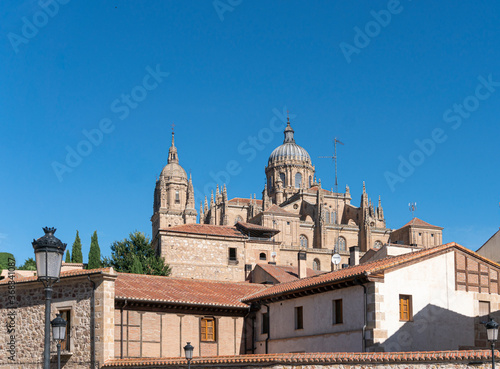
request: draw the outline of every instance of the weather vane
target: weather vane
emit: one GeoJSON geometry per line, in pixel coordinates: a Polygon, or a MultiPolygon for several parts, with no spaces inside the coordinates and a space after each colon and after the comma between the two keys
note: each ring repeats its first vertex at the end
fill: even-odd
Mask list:
{"type": "Polygon", "coordinates": [[[412,214],[412,218],[414,218],[414,214],[417,208],[417,203],[415,202],[411,202],[413,203],[409,203],[409,209],[412,214]]]}

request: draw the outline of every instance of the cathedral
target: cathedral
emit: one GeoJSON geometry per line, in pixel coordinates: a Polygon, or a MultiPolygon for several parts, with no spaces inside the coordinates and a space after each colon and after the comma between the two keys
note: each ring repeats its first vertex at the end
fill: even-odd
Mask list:
{"type": "Polygon", "coordinates": [[[217,185],[215,193],[200,205],[199,214],[195,208],[193,182],[179,163],[179,158],[172,131],[172,143],[169,149],[167,165],[163,169],[155,187],[152,222],[153,246],[171,267],[173,276],[227,280],[248,280],[256,264],[267,263],[284,266],[297,266],[297,255],[300,250],[306,258],[307,267],[317,271],[328,271],[349,265],[350,251],[355,250],[361,256],[372,250],[377,250],[387,243],[407,245],[411,247],[426,248],[442,244],[442,229],[415,218],[398,230],[387,228],[380,196],[376,205],[370,200],[363,182],[359,206],[353,205],[349,187],[342,193],[323,189],[308,152],[295,142],[295,133],[288,119],[282,144],[274,149],[270,155],[265,170],[267,183],[262,193],[262,198],[228,198],[226,184],[217,185]],[[331,257],[337,253],[340,257],[340,263],[333,264],[331,257]]]}

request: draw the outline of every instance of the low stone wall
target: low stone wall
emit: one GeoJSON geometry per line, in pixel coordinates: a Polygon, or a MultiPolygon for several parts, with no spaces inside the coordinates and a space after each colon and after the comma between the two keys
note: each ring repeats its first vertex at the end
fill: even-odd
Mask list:
{"type": "MultiPolygon", "coordinates": [[[[463,369],[470,368],[481,369],[491,368],[491,350],[468,350],[463,351],[409,352],[375,353],[314,353],[249,355],[196,358],[191,361],[191,368],[196,369],[208,368],[213,369],[226,369],[230,368],[249,369],[261,368],[276,369],[380,369],[384,368],[405,369],[463,369]]],[[[128,359],[108,361],[102,368],[129,369],[163,368],[176,369],[186,369],[187,360],[183,358],[143,359],[128,359]]],[[[497,350],[495,354],[496,361],[500,360],[500,354],[497,350]]]]}

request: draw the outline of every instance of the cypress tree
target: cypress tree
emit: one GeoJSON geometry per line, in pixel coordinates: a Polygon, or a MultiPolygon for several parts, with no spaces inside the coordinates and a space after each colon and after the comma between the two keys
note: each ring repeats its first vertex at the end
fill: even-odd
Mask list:
{"type": "Polygon", "coordinates": [[[78,230],[77,229],[75,240],[72,246],[72,251],[71,262],[74,263],[83,263],[82,247],[80,238],[78,230]]]}
{"type": "Polygon", "coordinates": [[[69,250],[67,250],[66,253],[65,263],[71,263],[71,258],[69,250]]]}
{"type": "Polygon", "coordinates": [[[88,265],[87,269],[92,269],[101,268],[100,248],[99,247],[97,233],[95,230],[91,238],[91,242],[89,254],[88,259],[88,265]]]}

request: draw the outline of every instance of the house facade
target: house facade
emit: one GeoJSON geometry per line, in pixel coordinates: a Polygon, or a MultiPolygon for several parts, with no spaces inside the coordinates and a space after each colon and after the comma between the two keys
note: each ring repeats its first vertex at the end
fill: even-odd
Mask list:
{"type": "Polygon", "coordinates": [[[388,351],[453,350],[487,346],[484,327],[479,323],[489,315],[497,316],[500,309],[499,284],[499,265],[459,245],[452,243],[396,256],[392,256],[357,265],[338,271],[277,285],[262,291],[244,300],[261,308],[254,317],[256,324],[255,333],[257,353],[299,352],[388,351]]]}

